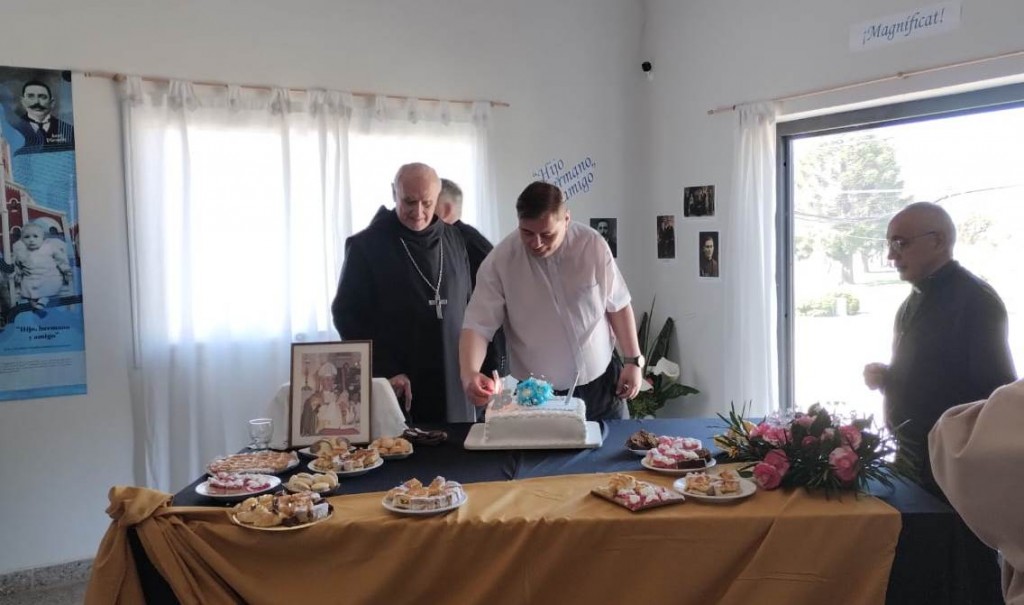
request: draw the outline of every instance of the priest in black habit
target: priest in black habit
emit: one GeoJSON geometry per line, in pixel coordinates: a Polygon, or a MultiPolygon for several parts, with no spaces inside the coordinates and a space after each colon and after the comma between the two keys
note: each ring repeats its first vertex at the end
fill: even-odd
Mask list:
{"type": "Polygon", "coordinates": [[[463,422],[476,420],[476,410],[466,399],[460,380],[458,347],[464,312],[472,290],[470,264],[465,240],[459,230],[438,219],[434,210],[442,185],[435,171],[428,165],[415,163],[400,167],[392,186],[395,210],[380,209],[369,227],[346,240],[346,254],[332,311],[335,326],[343,340],[372,340],[373,375],[387,377],[412,422],[463,422]]]}

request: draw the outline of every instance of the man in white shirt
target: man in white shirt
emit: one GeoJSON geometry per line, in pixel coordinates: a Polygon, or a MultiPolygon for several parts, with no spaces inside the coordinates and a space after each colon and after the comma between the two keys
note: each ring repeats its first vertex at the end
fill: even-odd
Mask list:
{"type": "Polygon", "coordinates": [[[488,341],[501,326],[505,328],[512,375],[522,379],[532,375],[550,380],[556,392],[568,389],[579,378],[574,395],[586,401],[588,421],[628,417],[624,398],[632,399],[639,391],[643,358],[639,347],[630,295],[606,242],[596,230],[572,221],[560,188],[545,182],[533,182],[520,194],[516,206],[519,222],[518,232],[505,237],[485,260],[477,273],[477,284],[466,311],[460,342],[460,374],[468,399],[477,406],[484,406],[496,388],[492,378],[480,373],[488,341]],[[623,356],[624,366],[612,355],[617,341],[623,356]]]}

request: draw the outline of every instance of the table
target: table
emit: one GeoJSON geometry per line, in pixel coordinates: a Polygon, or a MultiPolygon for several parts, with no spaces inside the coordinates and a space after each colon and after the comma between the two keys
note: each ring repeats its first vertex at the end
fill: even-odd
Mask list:
{"type": "MultiPolygon", "coordinates": [[[[688,435],[704,439],[707,444],[720,422],[714,419],[657,419],[644,421],[626,420],[601,423],[605,445],[595,450],[464,451],[460,445],[471,425],[447,425],[449,442],[435,447],[420,446],[409,459],[390,462],[369,474],[344,482],[344,494],[359,494],[383,491],[413,476],[428,480],[438,474],[470,484],[516,480],[541,480],[545,477],[639,470],[638,458],[622,447],[628,435],[641,428],[660,434],[688,435]]],[[[873,493],[899,511],[901,523],[885,599],[886,603],[971,603],[965,594],[968,552],[962,547],[965,542],[964,529],[951,509],[915,485],[897,483],[895,490],[879,486],[873,493]]],[[[155,602],[174,602],[165,583],[148,565],[146,554],[133,534],[129,533],[148,600],[155,602]]],[[[197,495],[193,489],[200,479],[174,496],[174,506],[219,505],[197,495]]],[[[653,511],[634,517],[638,520],[656,517],[661,511],[653,511]]],[[[781,492],[766,492],[754,498],[771,497],[783,497],[781,492]]],[[[853,495],[844,495],[845,500],[854,500],[853,495]]],[[[712,515],[722,513],[710,508],[712,515]]]]}

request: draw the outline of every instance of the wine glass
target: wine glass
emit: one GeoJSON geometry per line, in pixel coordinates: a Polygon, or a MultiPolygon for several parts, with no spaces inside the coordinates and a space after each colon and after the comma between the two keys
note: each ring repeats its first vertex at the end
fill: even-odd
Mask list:
{"type": "Polygon", "coordinates": [[[270,418],[257,418],[249,420],[249,427],[248,431],[251,440],[249,448],[253,450],[263,450],[268,449],[273,433],[273,420],[270,418]]]}

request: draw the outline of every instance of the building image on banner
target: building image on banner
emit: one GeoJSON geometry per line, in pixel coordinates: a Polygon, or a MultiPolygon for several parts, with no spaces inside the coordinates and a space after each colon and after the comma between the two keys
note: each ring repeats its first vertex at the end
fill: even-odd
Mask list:
{"type": "Polygon", "coordinates": [[[0,211],[0,390],[0,400],[14,400],[86,393],[86,384],[80,253],[78,243],[78,210],[74,128],[70,74],[62,71],[0,67],[0,191],[4,195],[0,211]]]}

